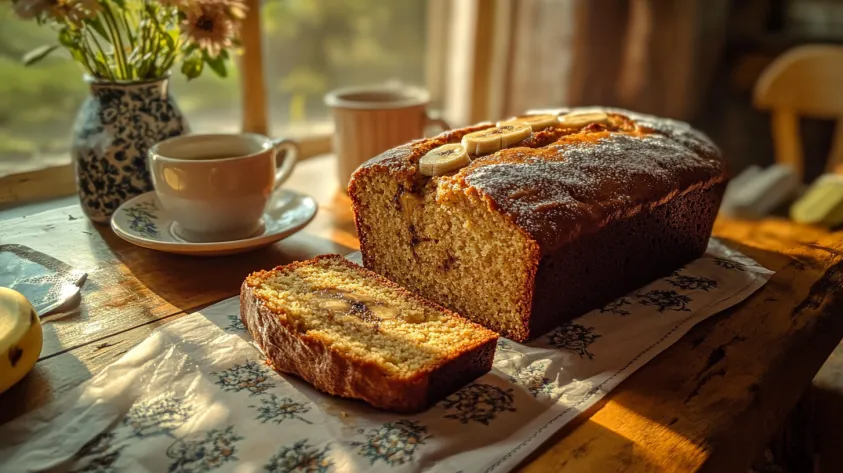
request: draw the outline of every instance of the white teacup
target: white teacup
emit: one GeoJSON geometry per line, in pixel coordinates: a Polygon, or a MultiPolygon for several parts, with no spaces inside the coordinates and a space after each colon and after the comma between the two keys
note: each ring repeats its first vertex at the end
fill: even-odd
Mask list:
{"type": "Polygon", "coordinates": [[[175,220],[173,231],[178,237],[195,242],[230,241],[249,237],[259,232],[263,225],[262,216],[273,192],[288,178],[296,163],[299,153],[298,145],[289,139],[272,140],[262,135],[243,133],[239,134],[199,134],[174,137],[154,145],[149,152],[149,164],[154,190],[163,207],[175,220]],[[276,155],[283,150],[282,159],[277,167],[276,155]]]}

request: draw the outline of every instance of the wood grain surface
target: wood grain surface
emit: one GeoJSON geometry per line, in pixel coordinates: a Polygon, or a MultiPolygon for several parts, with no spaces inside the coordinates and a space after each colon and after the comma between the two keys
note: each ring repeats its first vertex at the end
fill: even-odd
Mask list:
{"type": "MultiPolygon", "coordinates": [[[[617,387],[605,400],[564,429],[522,465],[524,472],[704,471],[744,473],[843,336],[843,296],[843,234],[772,220],[749,222],[721,220],[715,227],[716,236],[776,272],[769,283],[746,301],[697,325],[683,338],[617,387]]],[[[78,385],[147,337],[156,328],[187,313],[236,294],[246,272],[328,252],[347,253],[358,248],[346,195],[337,191],[334,164],[328,157],[306,161],[297,168],[288,187],[314,194],[321,207],[316,219],[302,232],[267,249],[239,256],[207,259],[167,255],[131,246],[115,237],[110,230],[89,224],[76,206],[2,223],[3,242],[25,244],[89,272],[81,311],[53,317],[45,321],[45,348],[34,372],[0,398],[0,424],[38,407],[78,385]]]]}
{"type": "Polygon", "coordinates": [[[703,322],[614,390],[589,418],[559,434],[558,441],[527,463],[525,472],[670,471],[745,472],[843,335],[843,300],[839,291],[843,283],[843,235],[772,220],[758,223],[719,221],[714,233],[728,244],[777,272],[767,285],[742,303],[703,322]]]}
{"type": "Polygon", "coordinates": [[[273,246],[244,255],[215,258],[200,258],[162,253],[137,247],[120,239],[107,227],[94,224],[87,220],[78,205],[2,222],[2,240],[4,244],[22,244],[58,259],[88,273],[88,278],[83,289],[82,304],[77,312],[48,317],[44,326],[44,346],[41,357],[45,358],[140,325],[182,312],[190,312],[236,294],[242,281],[248,273],[324,253],[344,254],[359,249],[346,196],[336,186],[335,168],[330,156],[307,160],[298,166],[286,188],[308,193],[316,199],[320,208],[315,219],[301,232],[273,246]]]}

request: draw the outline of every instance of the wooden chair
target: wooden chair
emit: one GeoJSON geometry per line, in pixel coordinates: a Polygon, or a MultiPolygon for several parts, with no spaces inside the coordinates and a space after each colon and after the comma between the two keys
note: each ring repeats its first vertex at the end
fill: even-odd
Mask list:
{"type": "Polygon", "coordinates": [[[799,128],[799,116],[836,120],[834,137],[827,165],[829,171],[843,164],[843,47],[827,45],[808,45],[790,49],[772,62],[761,74],[754,89],[754,105],[758,108],[772,111],[772,132],[777,163],[791,165],[801,177],[804,172],[804,160],[799,128]]]}

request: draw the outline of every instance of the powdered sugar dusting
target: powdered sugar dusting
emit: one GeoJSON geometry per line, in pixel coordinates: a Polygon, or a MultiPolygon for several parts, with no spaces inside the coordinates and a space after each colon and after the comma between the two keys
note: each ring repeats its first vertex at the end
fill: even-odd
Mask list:
{"type": "Polygon", "coordinates": [[[519,157],[523,154],[531,156],[513,163],[495,163],[496,158],[486,158],[466,175],[465,182],[487,196],[545,248],[557,246],[578,232],[603,225],[607,220],[635,213],[642,207],[662,202],[678,192],[722,178],[723,167],[716,149],[709,141],[689,128],[685,129],[649,121],[645,126],[657,132],[645,135],[615,133],[594,141],[562,141],[548,146],[540,153],[526,149],[511,149],[501,153],[501,157],[519,157]]]}

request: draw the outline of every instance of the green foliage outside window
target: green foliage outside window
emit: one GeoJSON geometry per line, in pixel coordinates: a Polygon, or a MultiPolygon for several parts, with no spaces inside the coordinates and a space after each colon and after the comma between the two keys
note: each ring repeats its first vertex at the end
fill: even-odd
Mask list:
{"type": "MultiPolygon", "coordinates": [[[[425,44],[425,0],[270,0],[263,5],[262,16],[264,40],[265,74],[273,123],[297,124],[327,119],[327,112],[321,98],[327,91],[337,87],[397,80],[417,84],[423,84],[425,44]]],[[[30,67],[23,66],[21,57],[35,47],[55,41],[55,33],[32,22],[21,21],[14,16],[9,1],[0,5],[0,155],[0,173],[4,170],[3,163],[25,163],[40,154],[67,154],[71,126],[79,106],[87,93],[87,86],[82,80],[83,69],[59,51],[30,67]]],[[[174,94],[195,132],[234,129],[239,125],[240,109],[239,72],[231,69],[226,80],[207,74],[188,83],[176,72],[172,78],[174,94]]]]}

